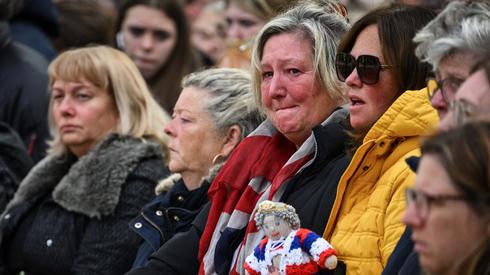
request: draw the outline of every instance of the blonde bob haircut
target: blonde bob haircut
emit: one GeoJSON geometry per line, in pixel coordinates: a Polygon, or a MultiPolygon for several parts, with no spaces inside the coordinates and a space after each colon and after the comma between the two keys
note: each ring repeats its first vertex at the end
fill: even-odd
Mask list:
{"type": "MultiPolygon", "coordinates": [[[[145,81],[131,59],[124,53],[106,46],[91,46],[67,51],[57,57],[48,67],[50,90],[56,80],[71,82],[87,81],[98,88],[108,91],[112,97],[118,110],[119,120],[115,132],[119,134],[145,140],[149,139],[162,145],[162,154],[167,148],[168,138],[162,129],[170,119],[168,115],[156,102],[149,91],[145,81]]],[[[67,148],[61,141],[52,113],[52,99],[50,102],[48,122],[52,139],[49,143],[50,147],[49,154],[59,156],[67,152],[67,148]]]]}
{"type": "Polygon", "coordinates": [[[335,57],[338,43],[342,35],[348,30],[349,26],[346,19],[337,9],[327,5],[320,5],[311,1],[304,4],[300,5],[273,19],[263,27],[257,36],[252,55],[253,86],[256,102],[263,107],[260,88],[262,79],[261,62],[265,45],[268,40],[273,36],[285,33],[297,34],[299,39],[307,39],[311,41],[312,48],[303,50],[311,52],[312,61],[315,69],[315,73],[321,84],[332,100],[340,104],[344,101],[343,84],[338,80],[335,69],[335,57]]]}

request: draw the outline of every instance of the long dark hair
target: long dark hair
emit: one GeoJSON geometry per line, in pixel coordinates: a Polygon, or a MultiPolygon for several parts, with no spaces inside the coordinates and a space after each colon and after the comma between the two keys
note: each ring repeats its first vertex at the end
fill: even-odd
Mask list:
{"type": "Polygon", "coordinates": [[[180,94],[181,88],[181,81],[184,76],[200,67],[201,63],[199,57],[192,47],[190,37],[190,29],[183,6],[178,0],[125,0],[120,6],[116,23],[116,32],[120,31],[127,12],[132,7],[138,5],[142,5],[162,11],[175,23],[177,30],[177,40],[174,48],[167,61],[157,73],[152,78],[147,80],[147,82],[153,94],[159,103],[167,112],[172,113],[175,104],[180,94]]]}

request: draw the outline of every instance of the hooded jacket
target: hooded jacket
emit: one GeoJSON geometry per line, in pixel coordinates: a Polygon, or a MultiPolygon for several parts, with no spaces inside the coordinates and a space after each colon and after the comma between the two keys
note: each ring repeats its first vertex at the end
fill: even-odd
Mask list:
{"type": "Polygon", "coordinates": [[[155,184],[169,172],[163,165],[161,147],[155,143],[146,142],[130,137],[111,134],[91,151],[77,160],[75,156],[69,154],[62,157],[48,156],[33,168],[21,184],[14,197],[0,218],[0,274],[9,274],[14,271],[25,270],[27,274],[122,274],[130,268],[139,243],[137,236],[131,232],[127,226],[128,221],[137,215],[142,206],[152,198],[155,184]]]}
{"type": "Polygon", "coordinates": [[[356,151],[348,167],[342,176],[339,182],[334,204],[323,236],[329,241],[338,253],[339,260],[345,262],[347,269],[347,274],[380,274],[405,228],[401,221],[402,214],[405,208],[405,188],[413,183],[415,175],[405,162],[406,158],[416,155],[420,155],[420,141],[421,137],[431,132],[437,126],[438,120],[437,114],[431,105],[424,90],[419,91],[408,91],[402,94],[371,128],[365,137],[362,144],[356,151]]]}

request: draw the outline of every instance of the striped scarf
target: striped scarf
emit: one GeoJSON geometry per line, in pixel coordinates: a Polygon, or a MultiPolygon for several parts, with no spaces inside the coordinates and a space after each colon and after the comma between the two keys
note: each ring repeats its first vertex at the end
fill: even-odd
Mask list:
{"type": "Polygon", "coordinates": [[[207,223],[200,241],[199,254],[199,259],[201,263],[199,274],[244,274],[243,266],[245,259],[265,235],[257,227],[253,218],[256,206],[263,200],[279,201],[288,182],[296,175],[313,162],[316,146],[313,133],[302,145],[299,149],[276,130],[270,121],[266,119],[257,129],[241,142],[227,161],[225,165],[212,184],[208,192],[211,203],[211,207],[207,223]]]}

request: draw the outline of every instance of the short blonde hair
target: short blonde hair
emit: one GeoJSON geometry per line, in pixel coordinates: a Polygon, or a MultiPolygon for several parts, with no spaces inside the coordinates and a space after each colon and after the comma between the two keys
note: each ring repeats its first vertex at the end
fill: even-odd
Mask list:
{"type": "Polygon", "coordinates": [[[330,98],[340,104],[344,99],[343,88],[343,84],[338,80],[335,69],[335,58],[337,46],[342,35],[348,30],[349,26],[346,19],[340,12],[335,9],[333,10],[324,4],[320,5],[314,2],[308,2],[305,4],[300,5],[273,19],[263,27],[257,36],[252,55],[253,86],[256,102],[263,107],[260,88],[262,79],[262,73],[260,64],[266,42],[272,37],[284,33],[298,34],[302,37],[311,41],[312,48],[303,50],[311,52],[312,60],[315,69],[315,73],[321,84],[328,94],[330,98]]]}
{"type": "MultiPolygon", "coordinates": [[[[145,81],[137,68],[130,58],[122,52],[106,46],[91,46],[67,51],[58,56],[49,66],[48,70],[49,78],[49,87],[51,88],[56,80],[75,82],[85,80],[97,87],[108,91],[114,100],[118,111],[119,123],[116,128],[116,133],[142,139],[151,139],[161,144],[163,150],[167,149],[168,138],[162,129],[170,118],[154,99],[149,91],[145,81]]],[[[50,101],[49,114],[48,118],[51,135],[49,154],[61,155],[67,151],[66,146],[62,143],[52,115],[52,101],[50,101]]]]}

